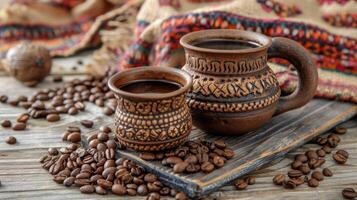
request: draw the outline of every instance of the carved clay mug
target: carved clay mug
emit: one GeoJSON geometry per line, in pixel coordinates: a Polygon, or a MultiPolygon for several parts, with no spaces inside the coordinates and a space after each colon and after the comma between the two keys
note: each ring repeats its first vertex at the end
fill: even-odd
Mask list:
{"type": "Polygon", "coordinates": [[[113,91],[118,102],[115,115],[115,121],[116,135],[120,144],[126,147],[141,151],[158,151],[175,147],[181,144],[187,139],[192,127],[192,120],[189,109],[185,100],[185,96],[192,85],[192,79],[190,75],[183,71],[178,69],[163,67],[138,67],[118,73],[111,77],[108,83],[109,87],[113,91]]]}
{"type": "Polygon", "coordinates": [[[194,125],[207,132],[221,134],[236,135],[252,131],[260,127],[270,119],[275,114],[279,114],[303,106],[312,98],[316,90],[318,80],[316,67],[309,53],[299,44],[291,40],[279,37],[271,38],[261,34],[252,32],[228,29],[220,29],[218,30],[208,30],[189,33],[181,38],[180,43],[185,48],[186,63],[183,69],[193,76],[193,86],[187,97],[188,104],[191,110],[194,125]],[[280,97],[281,93],[276,76],[266,63],[269,58],[282,58],[287,60],[295,66],[299,77],[299,85],[295,92],[288,96],[280,97]]]}

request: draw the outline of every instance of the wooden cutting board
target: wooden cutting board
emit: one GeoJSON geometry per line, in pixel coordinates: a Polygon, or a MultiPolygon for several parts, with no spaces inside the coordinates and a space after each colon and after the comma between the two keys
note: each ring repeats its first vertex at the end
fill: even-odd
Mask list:
{"type": "Polygon", "coordinates": [[[118,155],[131,159],[144,167],[149,171],[156,174],[163,183],[186,193],[191,197],[197,197],[202,196],[216,190],[226,184],[252,171],[256,170],[280,157],[284,156],[287,152],[307,142],[338,124],[354,116],[357,112],[357,105],[354,104],[315,99],[302,108],[282,114],[273,118],[268,124],[256,131],[237,137],[227,137],[209,135],[197,129],[193,129],[189,139],[196,139],[201,138],[207,140],[224,139],[227,143],[236,153],[235,157],[227,162],[225,166],[208,174],[203,173],[189,174],[177,174],[172,172],[171,168],[163,166],[157,161],[146,161],[139,158],[137,152],[129,150],[118,150],[118,155]]]}

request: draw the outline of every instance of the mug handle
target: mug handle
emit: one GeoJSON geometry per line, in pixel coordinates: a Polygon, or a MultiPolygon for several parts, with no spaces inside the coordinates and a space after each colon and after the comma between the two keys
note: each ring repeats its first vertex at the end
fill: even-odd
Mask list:
{"type": "Polygon", "coordinates": [[[272,40],[272,44],[268,51],[268,59],[273,58],[281,58],[285,59],[291,63],[296,69],[298,73],[299,81],[298,85],[295,91],[291,94],[280,98],[274,116],[285,112],[305,105],[308,101],[312,99],[314,95],[317,88],[318,82],[318,75],[317,68],[310,54],[303,46],[296,42],[292,40],[286,38],[280,37],[274,37],[272,40]]]}

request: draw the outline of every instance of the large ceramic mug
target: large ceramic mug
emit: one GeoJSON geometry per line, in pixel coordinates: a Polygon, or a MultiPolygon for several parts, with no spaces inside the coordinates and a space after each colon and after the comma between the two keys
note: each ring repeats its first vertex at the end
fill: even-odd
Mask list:
{"type": "Polygon", "coordinates": [[[173,148],[179,145],[187,139],[192,127],[192,120],[189,109],[185,100],[185,96],[192,85],[192,80],[191,76],[182,70],[165,67],[138,67],[118,73],[111,77],[108,83],[109,87],[113,91],[118,102],[115,114],[115,132],[119,142],[123,146],[142,151],[158,151],[173,148]]]}
{"type": "Polygon", "coordinates": [[[279,37],[271,38],[261,34],[247,31],[227,29],[219,29],[217,30],[208,30],[189,33],[181,38],[180,42],[185,51],[186,63],[183,69],[193,76],[193,86],[189,93],[187,98],[195,126],[207,132],[218,134],[226,134],[235,135],[249,132],[258,128],[264,124],[275,114],[279,114],[305,105],[313,96],[316,90],[318,78],[317,69],[308,51],[299,44],[289,39],[279,37]],[[266,63],[269,58],[284,58],[294,65],[298,73],[299,85],[294,93],[288,96],[280,97],[281,93],[276,76],[266,63]]]}

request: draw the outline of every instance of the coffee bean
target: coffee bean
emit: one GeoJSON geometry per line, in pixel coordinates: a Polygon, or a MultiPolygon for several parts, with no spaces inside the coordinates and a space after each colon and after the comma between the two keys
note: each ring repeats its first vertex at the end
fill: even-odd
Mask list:
{"type": "Polygon", "coordinates": [[[183,160],[179,157],[175,156],[171,156],[166,159],[167,164],[172,164],[173,165],[177,163],[183,162],[183,160]]]}
{"type": "Polygon", "coordinates": [[[224,151],[223,156],[228,159],[229,159],[233,158],[235,154],[233,150],[228,148],[225,148],[224,151]]]}
{"type": "Polygon", "coordinates": [[[298,161],[294,161],[291,165],[291,168],[297,170],[301,167],[302,163],[301,161],[297,160],[298,161]]]}
{"type": "Polygon", "coordinates": [[[16,143],[17,142],[16,138],[12,136],[9,136],[5,138],[5,141],[6,143],[11,145],[16,143]]]}
{"type": "Polygon", "coordinates": [[[62,82],[63,80],[62,76],[58,75],[54,75],[52,80],[54,80],[52,81],[57,83],[58,82],[62,82]]]}
{"type": "Polygon", "coordinates": [[[357,192],[354,192],[356,191],[352,188],[345,188],[344,190],[343,188],[342,194],[345,199],[355,199],[357,196],[357,192]]]}
{"type": "Polygon", "coordinates": [[[88,120],[81,120],[81,122],[80,122],[84,127],[88,128],[92,128],[94,123],[92,122],[94,121],[88,120]]]}
{"type": "Polygon", "coordinates": [[[77,110],[84,111],[85,109],[85,104],[84,104],[81,102],[76,102],[74,105],[74,106],[77,110]]]}
{"type": "Polygon", "coordinates": [[[299,154],[295,156],[295,160],[298,161],[302,162],[303,163],[307,162],[308,160],[308,158],[303,154],[299,154]]]}
{"type": "Polygon", "coordinates": [[[332,135],[329,135],[327,139],[328,141],[327,140],[327,145],[329,145],[329,147],[333,148],[337,147],[337,146],[339,143],[340,142],[340,138],[335,134],[330,134],[332,135]]]}
{"type": "Polygon", "coordinates": [[[107,190],[100,186],[95,186],[95,192],[98,194],[102,195],[106,195],[107,194],[107,190]]]}
{"type": "Polygon", "coordinates": [[[78,114],[78,112],[77,108],[73,107],[71,107],[70,109],[69,107],[68,114],[70,115],[74,115],[78,114]]]}
{"type": "Polygon", "coordinates": [[[347,129],[346,128],[341,126],[338,126],[334,128],[333,132],[337,134],[340,134],[341,135],[346,133],[347,131],[347,129]]]}
{"type": "Polygon", "coordinates": [[[73,143],[76,143],[81,141],[81,134],[78,132],[74,132],[70,133],[67,137],[67,141],[69,141],[73,143]]]}
{"type": "Polygon", "coordinates": [[[285,175],[283,174],[277,174],[279,175],[275,175],[273,179],[273,183],[277,185],[282,185],[285,181],[285,175]]]}
{"type": "Polygon", "coordinates": [[[319,171],[314,171],[311,175],[312,178],[314,178],[319,181],[322,181],[324,178],[323,174],[319,171]]]}
{"type": "Polygon", "coordinates": [[[297,170],[292,170],[288,172],[288,176],[291,178],[297,178],[302,176],[303,174],[301,171],[297,170]]]}
{"type": "Polygon", "coordinates": [[[70,176],[72,177],[67,177],[63,182],[63,184],[64,186],[69,187],[74,183],[75,179],[75,177],[74,177],[70,176]]]}
{"type": "Polygon", "coordinates": [[[323,149],[326,154],[330,154],[332,151],[332,150],[329,146],[325,145],[324,147],[323,145],[322,151],[323,149]]]}
{"type": "Polygon", "coordinates": [[[89,194],[94,192],[95,190],[94,186],[92,185],[85,185],[81,187],[80,186],[80,191],[83,193],[89,194]]]}
{"type": "Polygon", "coordinates": [[[342,154],[335,153],[333,156],[333,159],[339,164],[345,164],[347,162],[347,158],[342,154]]]}
{"type": "Polygon", "coordinates": [[[323,172],[323,175],[329,177],[333,176],[333,174],[331,170],[327,168],[324,168],[322,172],[323,172]]]}
{"type": "Polygon", "coordinates": [[[10,128],[12,124],[11,121],[7,120],[3,120],[1,123],[1,126],[5,128],[10,128]]]}
{"type": "Polygon", "coordinates": [[[19,122],[15,123],[15,125],[11,128],[16,131],[25,130],[26,128],[26,123],[19,122]]]}
{"type": "Polygon", "coordinates": [[[144,176],[144,181],[150,183],[151,183],[157,180],[157,176],[155,174],[149,173],[144,176]]]}
{"type": "Polygon", "coordinates": [[[89,146],[92,148],[96,148],[97,146],[100,142],[98,139],[93,139],[89,142],[89,146]]]}
{"type": "Polygon", "coordinates": [[[177,173],[181,173],[184,172],[189,163],[183,162],[179,162],[181,163],[176,163],[173,168],[173,172],[177,173]]]}
{"type": "Polygon", "coordinates": [[[142,195],[140,196],[144,196],[148,194],[148,189],[146,185],[144,184],[142,184],[138,186],[137,190],[137,194],[142,195]]]}
{"type": "Polygon", "coordinates": [[[184,161],[185,162],[191,164],[196,164],[198,161],[197,157],[194,155],[190,155],[186,157],[184,161]]]}
{"type": "Polygon", "coordinates": [[[309,181],[308,179],[308,186],[313,187],[318,187],[319,185],[319,181],[317,179],[313,178],[312,177],[309,181]]]}
{"type": "Polygon", "coordinates": [[[49,148],[48,150],[48,154],[52,156],[58,155],[58,150],[55,148],[49,148]]]}
{"type": "Polygon", "coordinates": [[[312,150],[308,150],[305,154],[309,160],[314,159],[318,159],[318,155],[317,155],[316,151],[312,150]]]}
{"type": "Polygon", "coordinates": [[[224,140],[216,140],[213,142],[216,147],[222,149],[226,148],[227,145],[226,144],[224,140]]]}
{"type": "Polygon", "coordinates": [[[302,185],[305,181],[305,177],[302,176],[298,178],[294,178],[290,179],[296,186],[302,185]]]}
{"type": "Polygon", "coordinates": [[[189,164],[186,168],[186,172],[190,173],[194,173],[199,171],[202,170],[202,171],[207,173],[211,172],[214,168],[214,165],[211,163],[207,164],[209,163],[203,163],[202,165],[196,164],[189,164]],[[204,166],[203,168],[201,167],[204,166]]]}
{"type": "Polygon", "coordinates": [[[27,123],[28,119],[30,118],[29,114],[25,113],[21,114],[21,115],[17,117],[17,122],[23,123],[27,123]]]}
{"type": "Polygon", "coordinates": [[[347,151],[343,150],[339,150],[335,153],[338,154],[340,154],[341,155],[347,159],[348,159],[349,155],[347,151]]]}
{"type": "Polygon", "coordinates": [[[288,180],[283,183],[284,187],[284,188],[289,189],[293,189],[297,187],[297,186],[294,180],[290,179],[288,180]]]}
{"type": "Polygon", "coordinates": [[[111,132],[111,128],[108,126],[101,126],[99,129],[100,131],[106,133],[110,133],[111,132]]]}
{"type": "Polygon", "coordinates": [[[324,150],[320,149],[316,151],[317,155],[320,157],[325,157],[326,153],[324,150]]]}
{"type": "Polygon", "coordinates": [[[97,137],[99,141],[104,142],[105,142],[109,139],[109,135],[106,133],[102,132],[100,133],[99,133],[97,137]]]}
{"type": "Polygon", "coordinates": [[[215,167],[214,166],[211,162],[205,162],[203,163],[202,163],[201,167],[200,167],[203,172],[205,173],[209,173],[213,171],[215,167]]]}
{"type": "Polygon", "coordinates": [[[8,96],[4,95],[1,95],[0,98],[0,102],[2,103],[6,103],[8,100],[8,96]]]}
{"type": "Polygon", "coordinates": [[[247,185],[254,185],[256,181],[256,178],[252,176],[248,176],[250,177],[247,177],[243,180],[249,184],[247,185]]]}
{"type": "Polygon", "coordinates": [[[60,120],[60,115],[56,114],[50,114],[46,116],[46,120],[49,122],[55,122],[60,120]]]}
{"type": "Polygon", "coordinates": [[[147,200],[160,200],[160,194],[156,192],[154,192],[150,193],[147,197],[147,200]]]}
{"type": "Polygon", "coordinates": [[[10,100],[9,99],[8,104],[15,107],[18,106],[19,102],[18,100],[10,100]]]}
{"type": "Polygon", "coordinates": [[[215,156],[213,159],[213,164],[217,167],[219,168],[224,166],[225,162],[224,158],[223,158],[219,156],[215,156]]]}
{"type": "Polygon", "coordinates": [[[103,110],[103,113],[108,116],[111,116],[114,112],[114,110],[113,109],[109,107],[105,107],[103,110]]]}
{"type": "Polygon", "coordinates": [[[248,183],[245,181],[241,179],[239,179],[235,181],[234,184],[237,190],[243,190],[247,188],[248,187],[248,183]]]}
{"type": "Polygon", "coordinates": [[[175,196],[175,200],[188,200],[188,198],[185,193],[181,192],[177,193],[175,196]]]}

